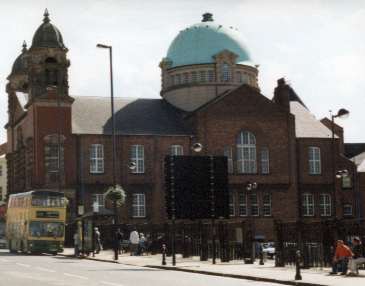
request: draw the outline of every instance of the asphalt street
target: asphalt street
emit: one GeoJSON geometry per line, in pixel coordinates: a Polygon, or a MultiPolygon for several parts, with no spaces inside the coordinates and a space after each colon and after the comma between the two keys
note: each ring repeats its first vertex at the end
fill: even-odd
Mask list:
{"type": "Polygon", "coordinates": [[[243,286],[247,285],[254,286],[277,286],[277,284],[258,282],[236,279],[173,271],[162,270],[118,264],[76,259],[60,256],[36,255],[38,256],[31,255],[11,254],[1,249],[0,254],[0,286],[48,286],[53,285],[62,286],[130,286],[166,286],[170,285],[177,286],[212,286],[216,285],[233,286],[243,286]]]}

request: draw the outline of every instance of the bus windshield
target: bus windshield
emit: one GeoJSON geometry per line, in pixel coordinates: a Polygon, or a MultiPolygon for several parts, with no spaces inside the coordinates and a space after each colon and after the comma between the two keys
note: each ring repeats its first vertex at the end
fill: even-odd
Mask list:
{"type": "Polygon", "coordinates": [[[64,223],[60,222],[31,222],[29,226],[29,232],[31,236],[36,237],[62,237],[64,232],[64,223]]]}
{"type": "Polygon", "coordinates": [[[66,205],[66,201],[64,197],[56,196],[49,196],[45,197],[37,196],[33,196],[32,199],[32,206],[43,207],[63,207],[66,205]]]}

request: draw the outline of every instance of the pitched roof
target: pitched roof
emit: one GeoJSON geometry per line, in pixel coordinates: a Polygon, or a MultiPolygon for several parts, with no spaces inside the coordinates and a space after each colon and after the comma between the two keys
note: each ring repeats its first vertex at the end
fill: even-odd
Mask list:
{"type": "MultiPolygon", "coordinates": [[[[115,98],[115,114],[116,134],[131,135],[192,135],[191,130],[185,126],[182,117],[183,113],[162,99],[147,99],[125,98],[115,98]]],[[[106,97],[94,97],[80,96],[75,98],[72,108],[72,132],[76,134],[111,134],[112,125],[110,113],[111,113],[110,98],[106,97]]]]}
{"type": "Polygon", "coordinates": [[[365,172],[365,151],[361,153],[356,155],[357,156],[352,157],[351,159],[357,166],[358,173],[359,172],[365,172]]]}
{"type": "Polygon", "coordinates": [[[365,143],[346,143],[344,144],[345,152],[345,156],[349,158],[356,157],[354,156],[361,154],[359,153],[365,152],[365,143]]]}
{"type": "Polygon", "coordinates": [[[295,129],[297,138],[331,138],[332,134],[331,130],[326,127],[326,126],[316,119],[314,115],[310,113],[308,109],[298,101],[290,101],[290,111],[295,117],[295,129]]]}

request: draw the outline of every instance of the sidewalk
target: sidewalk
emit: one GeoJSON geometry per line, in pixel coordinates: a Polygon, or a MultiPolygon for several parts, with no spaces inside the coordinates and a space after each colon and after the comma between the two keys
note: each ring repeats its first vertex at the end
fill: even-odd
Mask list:
{"type": "MultiPolygon", "coordinates": [[[[200,273],[210,275],[223,276],[267,282],[274,282],[289,285],[316,285],[343,286],[349,284],[356,286],[364,285],[365,279],[365,271],[360,269],[360,276],[356,277],[347,277],[338,275],[334,276],[328,275],[330,268],[303,269],[301,272],[302,276],[302,281],[295,281],[295,268],[291,267],[275,268],[273,260],[267,260],[264,265],[258,265],[258,261],[254,264],[245,264],[241,261],[232,261],[228,263],[221,263],[218,259],[216,265],[213,265],[211,261],[200,261],[198,257],[184,259],[178,254],[175,267],[172,266],[171,257],[166,257],[167,265],[162,267],[162,255],[134,256],[130,256],[129,253],[120,255],[118,262],[113,261],[114,253],[110,249],[97,254],[94,259],[91,255],[88,259],[100,261],[119,263],[128,265],[157,268],[170,270],[200,273]]],[[[73,249],[69,248],[64,251],[63,255],[69,256],[73,256],[73,249]]]]}

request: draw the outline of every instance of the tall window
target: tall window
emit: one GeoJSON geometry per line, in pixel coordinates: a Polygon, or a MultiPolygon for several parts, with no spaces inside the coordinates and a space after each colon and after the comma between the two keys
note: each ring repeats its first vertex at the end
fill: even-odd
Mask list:
{"type": "Polygon", "coordinates": [[[181,75],[180,74],[176,74],[175,77],[175,84],[177,85],[181,84],[181,75]]]}
{"type": "Polygon", "coordinates": [[[145,172],[144,161],[144,146],[142,145],[132,145],[131,148],[130,161],[134,163],[135,163],[136,168],[132,170],[132,173],[143,173],[145,172]]]}
{"type": "Polygon", "coordinates": [[[199,72],[200,82],[206,82],[206,71],[201,71],[199,72]]]}
{"type": "Polygon", "coordinates": [[[343,215],[346,216],[352,216],[353,214],[353,208],[351,204],[345,204],[343,207],[343,215]]]}
{"type": "Polygon", "coordinates": [[[179,145],[171,145],[170,148],[170,155],[173,156],[182,156],[183,154],[183,146],[179,145]]]}
{"type": "Polygon", "coordinates": [[[266,148],[262,148],[261,153],[261,173],[264,174],[269,174],[269,152],[268,148],[264,147],[266,148]]]}
{"type": "Polygon", "coordinates": [[[215,81],[215,77],[214,70],[208,70],[208,81],[210,82],[214,82],[215,81]]]}
{"type": "Polygon", "coordinates": [[[247,202],[247,197],[246,193],[241,192],[240,194],[239,192],[239,216],[246,216],[248,215],[247,202]]]}
{"type": "Polygon", "coordinates": [[[235,204],[234,200],[234,196],[233,192],[229,192],[229,214],[231,217],[235,216],[235,207],[234,202],[235,204]]]}
{"type": "Polygon", "coordinates": [[[45,144],[44,147],[44,151],[45,173],[45,178],[47,183],[63,183],[64,179],[64,149],[63,145],[65,137],[61,135],[60,137],[56,134],[51,134],[53,135],[48,135],[44,137],[45,144]]]}
{"type": "Polygon", "coordinates": [[[311,194],[305,193],[307,194],[303,194],[302,198],[303,216],[314,216],[314,199],[312,194],[311,194]]]}
{"type": "Polygon", "coordinates": [[[237,71],[236,74],[236,82],[241,83],[242,83],[242,73],[239,71],[237,71]]]}
{"type": "Polygon", "coordinates": [[[232,174],[233,172],[233,159],[232,148],[228,146],[227,145],[224,149],[224,156],[227,157],[227,164],[228,170],[227,170],[229,174],[232,174]]]}
{"type": "Polygon", "coordinates": [[[264,193],[263,196],[263,215],[266,216],[271,216],[272,214],[272,204],[271,193],[264,193]]]}
{"type": "Polygon", "coordinates": [[[242,131],[239,135],[237,139],[237,165],[238,173],[244,173],[251,174],[257,172],[256,155],[256,141],[255,137],[252,133],[247,131],[242,131]]]}
{"type": "Polygon", "coordinates": [[[105,207],[105,199],[104,194],[93,194],[92,196],[93,204],[96,203],[99,208],[105,207]]]}
{"type": "Polygon", "coordinates": [[[197,82],[198,78],[197,80],[197,73],[198,72],[194,71],[192,73],[192,82],[197,82]]]}
{"type": "Polygon", "coordinates": [[[104,148],[102,144],[92,144],[90,147],[90,173],[103,173],[104,171],[104,148]]]}
{"type": "Polygon", "coordinates": [[[3,166],[1,164],[0,166],[0,176],[2,176],[3,170],[3,166]]]}
{"type": "Polygon", "coordinates": [[[185,84],[189,82],[189,74],[187,73],[183,73],[183,79],[182,80],[184,84],[185,82],[185,84]]]}
{"type": "Polygon", "coordinates": [[[321,174],[321,160],[320,149],[321,148],[312,146],[308,148],[309,169],[309,174],[315,175],[316,174],[321,174]]]}
{"type": "Polygon", "coordinates": [[[132,195],[132,216],[135,218],[142,218],[146,216],[146,212],[145,195],[144,193],[136,193],[132,195]]]}
{"type": "Polygon", "coordinates": [[[330,194],[320,194],[320,215],[323,216],[331,216],[331,198],[330,194]]]}
{"type": "Polygon", "coordinates": [[[228,64],[227,63],[223,63],[222,65],[221,78],[223,82],[227,82],[230,81],[231,77],[230,68],[228,64]]]}
{"type": "Polygon", "coordinates": [[[250,196],[250,212],[251,216],[259,216],[259,211],[258,198],[257,193],[250,193],[249,198],[250,196]]]}

